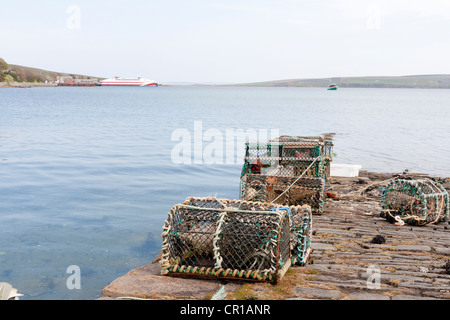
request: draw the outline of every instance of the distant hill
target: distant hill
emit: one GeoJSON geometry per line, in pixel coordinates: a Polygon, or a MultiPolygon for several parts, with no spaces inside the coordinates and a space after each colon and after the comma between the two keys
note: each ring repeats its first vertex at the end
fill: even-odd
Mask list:
{"type": "Polygon", "coordinates": [[[11,64],[7,64],[6,61],[0,58],[0,82],[19,82],[40,83],[56,81],[60,77],[70,77],[80,79],[104,79],[98,77],[76,74],[57,72],[23,66],[11,64]]]}
{"type": "Polygon", "coordinates": [[[259,82],[251,83],[235,84],[235,86],[247,86],[270,87],[327,87],[332,83],[336,83],[339,87],[350,88],[450,88],[450,74],[438,74],[436,75],[422,75],[400,76],[378,76],[356,77],[339,77],[310,79],[294,79],[259,82]]]}

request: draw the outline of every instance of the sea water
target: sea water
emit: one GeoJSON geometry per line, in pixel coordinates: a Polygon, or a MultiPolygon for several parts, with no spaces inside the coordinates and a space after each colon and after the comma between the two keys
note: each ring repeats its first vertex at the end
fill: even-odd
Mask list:
{"type": "MultiPolygon", "coordinates": [[[[318,88],[278,88],[170,86],[153,88],[137,88],[117,87],[0,89],[0,281],[9,282],[25,296],[21,299],[94,299],[99,297],[103,288],[116,278],[137,267],[151,262],[160,251],[162,226],[171,207],[189,196],[239,197],[239,180],[242,161],[237,155],[227,162],[226,151],[213,153],[212,161],[202,157],[213,139],[222,139],[225,147],[227,130],[234,130],[276,133],[283,135],[317,135],[334,132],[334,163],[362,165],[362,170],[381,172],[419,172],[437,176],[449,176],[450,140],[450,90],[418,89],[341,89],[334,91],[318,88]],[[180,164],[174,151],[182,143],[191,143],[192,151],[180,164]]],[[[236,151],[244,146],[236,142],[236,151]]]]}

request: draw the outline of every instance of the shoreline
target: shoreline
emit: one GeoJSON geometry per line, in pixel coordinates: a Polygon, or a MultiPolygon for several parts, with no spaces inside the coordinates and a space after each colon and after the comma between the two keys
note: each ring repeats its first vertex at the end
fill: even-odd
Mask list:
{"type": "Polygon", "coordinates": [[[59,85],[52,83],[38,83],[16,82],[12,82],[8,84],[7,82],[0,82],[0,88],[24,88],[43,87],[56,87],[59,85]]]}
{"type": "MultiPolygon", "coordinates": [[[[98,300],[137,299],[168,300],[209,300],[220,291],[224,300],[243,300],[247,299],[272,300],[308,300],[312,299],[349,300],[423,300],[450,299],[450,222],[446,221],[435,225],[417,226],[397,226],[380,217],[381,205],[379,187],[397,175],[360,171],[360,176],[352,178],[331,177],[326,190],[335,196],[326,198],[323,215],[313,215],[312,253],[309,261],[305,267],[294,266],[289,269],[284,278],[275,285],[264,283],[233,280],[225,281],[164,276],[160,274],[159,256],[148,264],[134,269],[113,281],[102,290],[102,295],[98,300]],[[370,288],[368,278],[371,274],[368,268],[375,266],[380,271],[379,288],[370,288]],[[384,244],[372,241],[381,235],[385,238],[384,244]]],[[[450,177],[441,179],[446,190],[450,192],[450,177]]],[[[421,174],[409,174],[408,177],[419,178],[431,176],[421,174]]]]}
{"type": "MultiPolygon", "coordinates": [[[[292,85],[274,86],[263,85],[229,84],[221,84],[217,85],[203,84],[176,85],[170,84],[166,85],[162,84],[158,84],[158,86],[173,87],[229,87],[244,88],[242,87],[251,88],[309,88],[326,89],[326,86],[296,86],[292,85]]],[[[0,89],[7,88],[25,88],[48,87],[60,87],[57,83],[45,83],[23,82],[10,82],[9,84],[6,82],[0,82],[0,89]]],[[[431,87],[409,86],[396,86],[388,87],[378,86],[380,87],[372,86],[346,86],[344,85],[340,88],[347,89],[444,89],[450,89],[450,87],[431,87]]],[[[94,85],[89,86],[85,85],[62,85],[61,87],[94,87],[94,85]]]]}

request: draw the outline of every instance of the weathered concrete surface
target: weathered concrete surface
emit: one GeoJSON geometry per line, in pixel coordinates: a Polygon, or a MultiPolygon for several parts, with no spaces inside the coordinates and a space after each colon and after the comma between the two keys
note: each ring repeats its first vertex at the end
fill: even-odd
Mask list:
{"type": "MultiPolygon", "coordinates": [[[[323,215],[313,217],[312,255],[309,264],[304,267],[292,267],[277,285],[231,281],[226,282],[168,277],[159,275],[160,268],[156,262],[133,270],[126,275],[115,280],[103,290],[102,299],[106,299],[130,296],[134,297],[158,299],[209,299],[225,284],[226,299],[334,299],[375,300],[450,299],[450,275],[445,267],[450,257],[450,226],[448,222],[420,227],[407,225],[398,227],[379,217],[380,207],[380,191],[377,187],[377,183],[384,184],[392,175],[361,172],[361,177],[353,178],[331,178],[327,189],[337,197],[327,199],[323,215]],[[386,241],[380,244],[371,242],[376,235],[382,235],[386,241]],[[379,269],[379,278],[374,273],[379,269]]],[[[450,191],[450,179],[444,179],[443,186],[450,191]]]]}
{"type": "Polygon", "coordinates": [[[203,299],[210,298],[213,294],[219,290],[222,285],[220,281],[214,281],[168,277],[164,277],[160,275],[160,264],[154,263],[137,268],[125,275],[115,280],[103,290],[103,296],[114,298],[125,297],[135,297],[149,299],[203,299]]]}

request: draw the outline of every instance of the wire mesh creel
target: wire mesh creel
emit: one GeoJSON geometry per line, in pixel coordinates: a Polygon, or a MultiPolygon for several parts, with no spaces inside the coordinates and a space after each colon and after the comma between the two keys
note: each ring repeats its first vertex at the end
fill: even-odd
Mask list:
{"type": "Polygon", "coordinates": [[[395,179],[388,184],[383,190],[381,198],[382,206],[381,216],[386,218],[389,222],[402,221],[411,225],[422,225],[438,223],[447,220],[449,215],[449,199],[448,192],[438,183],[429,179],[395,179]]]}
{"type": "Polygon", "coordinates": [[[312,223],[312,213],[310,205],[303,205],[301,206],[290,206],[291,229],[291,244],[292,264],[303,266],[307,264],[311,251],[312,223]]]}
{"type": "Polygon", "coordinates": [[[270,143],[274,143],[278,142],[282,145],[281,152],[281,157],[286,157],[291,159],[291,164],[295,164],[294,160],[298,160],[300,159],[306,161],[301,167],[298,162],[294,167],[296,168],[294,175],[299,175],[298,172],[305,168],[311,160],[311,158],[320,157],[318,162],[315,174],[307,173],[307,176],[314,177],[320,177],[326,180],[330,177],[330,165],[332,160],[333,146],[332,135],[327,134],[323,136],[281,136],[270,141],[270,143]]]}
{"type": "Polygon", "coordinates": [[[330,166],[333,144],[331,138],[319,137],[283,136],[264,142],[247,142],[245,145],[245,154],[243,170],[241,175],[250,173],[292,177],[297,177],[303,173],[305,177],[320,177],[328,180],[330,170],[330,166]]]}
{"type": "Polygon", "coordinates": [[[322,214],[322,210],[325,199],[325,184],[330,172],[330,165],[333,145],[330,137],[281,136],[264,143],[256,142],[249,142],[245,144],[246,151],[240,181],[240,199],[255,201],[272,202],[287,205],[298,205],[307,204],[311,206],[313,214],[322,214]]]}
{"type": "Polygon", "coordinates": [[[325,179],[319,178],[306,178],[298,179],[291,177],[281,177],[258,174],[248,174],[241,177],[240,186],[240,198],[247,201],[273,202],[276,204],[282,204],[290,206],[303,205],[310,205],[313,214],[321,214],[322,212],[325,200],[325,179]]]}
{"type": "Polygon", "coordinates": [[[308,258],[310,243],[308,213],[305,214],[305,208],[297,207],[288,208],[273,204],[235,200],[217,199],[212,197],[200,198],[190,197],[182,204],[175,205],[170,211],[167,219],[163,228],[163,240],[161,264],[162,274],[176,276],[221,279],[219,278],[277,282],[282,278],[292,263],[304,264],[308,258]],[[295,220],[299,225],[291,225],[291,215],[295,220]]]}

